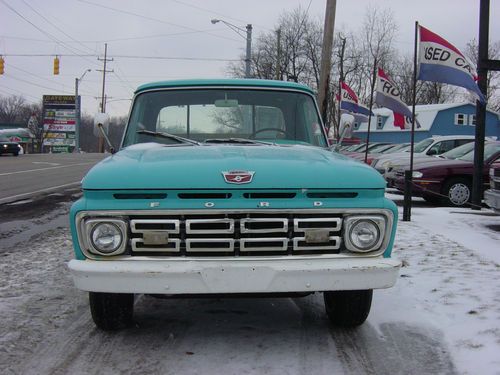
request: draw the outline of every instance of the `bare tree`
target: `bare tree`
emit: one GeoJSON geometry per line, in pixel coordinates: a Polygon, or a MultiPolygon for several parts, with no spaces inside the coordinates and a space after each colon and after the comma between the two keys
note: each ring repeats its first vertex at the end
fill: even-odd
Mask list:
{"type": "Polygon", "coordinates": [[[0,97],[0,122],[15,124],[16,123],[23,123],[25,119],[23,117],[24,113],[24,109],[27,104],[25,99],[21,96],[12,95],[5,97],[0,97]]]}
{"type": "MultiPolygon", "coordinates": [[[[322,27],[320,21],[314,21],[309,18],[308,13],[299,7],[293,11],[282,13],[275,30],[280,30],[281,40],[278,54],[278,32],[272,31],[259,35],[253,45],[252,60],[252,71],[254,78],[267,79],[276,79],[276,71],[281,79],[297,81],[316,88],[319,81],[319,67],[321,55],[322,27]]],[[[244,77],[244,63],[243,58],[240,62],[228,65],[228,71],[231,76],[244,77]]]]}
{"type": "MultiPolygon", "coordinates": [[[[497,112],[500,111],[500,72],[496,71],[489,71],[487,75],[487,84],[488,90],[487,95],[488,107],[497,112]]],[[[478,59],[478,43],[476,39],[472,39],[467,45],[465,49],[465,55],[473,62],[477,65],[478,59]]],[[[500,59],[500,40],[489,45],[488,52],[488,58],[494,60],[500,59]]],[[[468,94],[469,100],[475,100],[475,98],[468,94]]]]}

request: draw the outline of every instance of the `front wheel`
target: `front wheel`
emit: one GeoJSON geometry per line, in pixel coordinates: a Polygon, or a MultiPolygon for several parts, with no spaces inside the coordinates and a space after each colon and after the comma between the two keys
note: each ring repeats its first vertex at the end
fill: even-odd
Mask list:
{"type": "Polygon", "coordinates": [[[111,293],[89,292],[89,301],[92,318],[97,327],[103,330],[110,331],[117,330],[129,326],[133,320],[133,316],[134,294],[111,293]]]}
{"type": "Polygon", "coordinates": [[[470,201],[471,197],[471,183],[467,179],[461,178],[452,178],[445,183],[444,189],[444,193],[448,198],[446,204],[457,207],[462,207],[466,205],[470,201]]]}
{"type": "Polygon", "coordinates": [[[354,291],[332,291],[324,292],[324,299],[326,312],[332,324],[343,327],[355,327],[361,325],[367,318],[370,312],[373,292],[372,290],[356,290],[354,291]]]}

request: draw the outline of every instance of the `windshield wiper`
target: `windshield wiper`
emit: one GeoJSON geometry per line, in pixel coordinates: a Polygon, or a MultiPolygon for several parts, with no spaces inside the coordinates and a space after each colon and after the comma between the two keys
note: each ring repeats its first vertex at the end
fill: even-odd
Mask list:
{"type": "Polygon", "coordinates": [[[139,130],[135,133],[149,135],[151,136],[164,138],[176,141],[179,143],[186,143],[194,145],[200,145],[200,143],[196,141],[171,134],[163,132],[158,132],[147,130],[139,130]]]}
{"type": "Polygon", "coordinates": [[[214,144],[223,143],[227,143],[248,144],[258,144],[269,145],[273,145],[273,143],[243,138],[217,138],[213,139],[207,139],[203,142],[208,143],[216,143],[214,144]]]}

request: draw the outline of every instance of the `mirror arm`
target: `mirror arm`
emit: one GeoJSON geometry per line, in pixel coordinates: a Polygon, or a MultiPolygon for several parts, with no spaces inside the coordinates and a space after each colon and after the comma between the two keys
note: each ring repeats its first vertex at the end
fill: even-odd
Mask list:
{"type": "Polygon", "coordinates": [[[350,127],[350,124],[347,124],[344,129],[335,148],[335,151],[338,152],[341,146],[343,140],[345,136],[345,135],[350,127]]]}
{"type": "Polygon", "coordinates": [[[110,149],[111,154],[113,154],[116,152],[115,149],[109,139],[104,129],[103,124],[99,123],[97,125],[100,131],[107,143],[110,149]]]}

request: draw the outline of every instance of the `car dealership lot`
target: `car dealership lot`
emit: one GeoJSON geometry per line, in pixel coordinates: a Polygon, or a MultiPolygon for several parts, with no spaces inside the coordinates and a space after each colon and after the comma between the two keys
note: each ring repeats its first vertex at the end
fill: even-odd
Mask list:
{"type": "MultiPolygon", "coordinates": [[[[436,208],[416,198],[411,223],[399,222],[394,256],[405,262],[395,288],[377,291],[368,321],[355,331],[330,327],[324,312],[321,294],[303,298],[197,299],[159,299],[144,295],[136,300],[135,327],[114,334],[104,333],[95,328],[87,308],[87,294],[75,289],[65,265],[72,258],[71,241],[67,224],[67,212],[72,200],[79,196],[78,188],[49,194],[34,202],[0,204],[0,312],[3,318],[0,323],[0,371],[9,374],[62,374],[205,373],[270,373],[360,374],[415,373],[468,373],[495,374],[498,368],[497,352],[500,348],[499,319],[500,285],[498,278],[500,255],[494,251],[500,239],[500,218],[487,209],[478,213],[466,209],[436,208]],[[10,217],[4,214],[14,208],[17,215],[10,217]]],[[[388,195],[392,199],[400,203],[402,196],[388,195]]]]}

